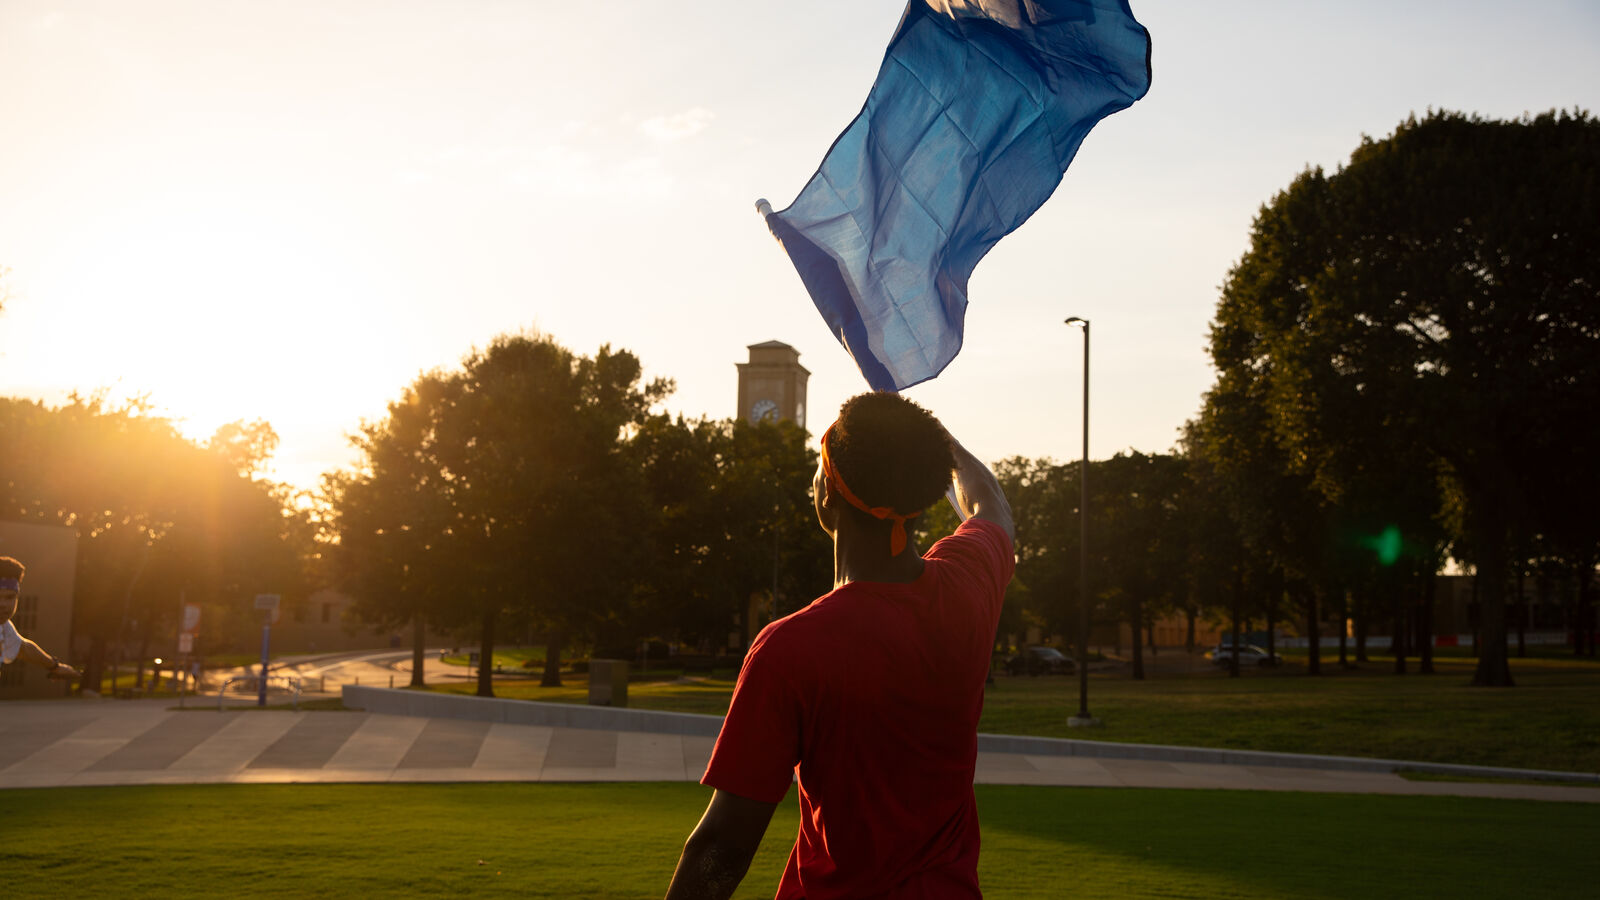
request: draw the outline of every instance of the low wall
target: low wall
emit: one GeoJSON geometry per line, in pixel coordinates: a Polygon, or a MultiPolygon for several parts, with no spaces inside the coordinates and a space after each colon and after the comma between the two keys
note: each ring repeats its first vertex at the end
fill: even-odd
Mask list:
{"type": "Polygon", "coordinates": [[[346,685],[341,689],[345,707],[369,712],[585,729],[659,733],[716,737],[720,730],[722,717],[695,714],[481,697],[407,690],[346,685]]]}
{"type": "MultiPolygon", "coordinates": [[[[490,698],[348,685],[343,687],[344,706],[376,713],[465,719],[528,725],[717,737],[723,718],[719,716],[490,698]]],[[[1123,743],[1008,735],[978,734],[979,752],[1279,767],[1386,773],[1398,770],[1466,777],[1499,777],[1569,782],[1600,783],[1600,774],[1558,772],[1347,757],[1123,743]]]]}
{"type": "MultiPolygon", "coordinates": [[[[1560,631],[1527,631],[1524,636],[1525,644],[1532,646],[1559,646],[1571,643],[1567,633],[1560,631]]],[[[1471,647],[1473,643],[1473,634],[1458,634],[1436,635],[1435,647],[1471,647]]],[[[1387,635],[1373,635],[1366,638],[1367,649],[1388,649],[1391,643],[1391,637],[1387,635]]],[[[1309,642],[1305,637],[1277,638],[1276,646],[1290,648],[1306,648],[1309,642]]],[[[1330,637],[1325,635],[1320,638],[1320,646],[1324,649],[1337,649],[1339,644],[1337,635],[1330,637]]],[[[1514,649],[1518,640],[1515,629],[1508,631],[1508,645],[1514,649]]],[[[1354,648],[1356,640],[1351,636],[1347,640],[1347,647],[1354,648]]],[[[1265,645],[1262,640],[1254,643],[1265,645]]]]}

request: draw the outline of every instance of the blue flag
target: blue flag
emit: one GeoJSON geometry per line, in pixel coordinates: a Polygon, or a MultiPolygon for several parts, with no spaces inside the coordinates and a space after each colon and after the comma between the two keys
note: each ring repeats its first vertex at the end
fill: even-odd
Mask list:
{"type": "Polygon", "coordinates": [[[820,313],[875,390],[900,390],[938,375],[960,350],[969,276],[979,261],[998,240],[1021,225],[1051,195],[1089,130],[1101,119],[1134,103],[1150,86],[1150,38],[1122,0],[910,0],[863,109],[838,138],[793,205],[767,216],[767,224],[786,249],[820,313]]]}

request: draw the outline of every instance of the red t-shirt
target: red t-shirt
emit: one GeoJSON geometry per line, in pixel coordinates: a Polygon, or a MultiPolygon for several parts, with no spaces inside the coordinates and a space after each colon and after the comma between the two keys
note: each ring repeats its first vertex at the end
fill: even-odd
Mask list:
{"type": "Polygon", "coordinates": [[[980,836],[972,787],[983,692],[1004,591],[1014,568],[1013,548],[1002,528],[974,518],[928,550],[923,574],[911,584],[851,583],[830,592],[803,609],[766,627],[752,644],[702,783],[750,799],[776,803],[784,797],[794,774],[800,783],[800,830],[777,894],[778,900],[847,898],[981,898],[976,871],[980,836]]]}

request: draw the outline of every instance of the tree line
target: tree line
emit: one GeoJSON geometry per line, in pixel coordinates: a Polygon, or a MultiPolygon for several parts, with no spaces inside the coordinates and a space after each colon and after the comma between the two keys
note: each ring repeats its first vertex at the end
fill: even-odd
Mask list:
{"type": "Polygon", "coordinates": [[[1309,672],[1320,673],[1320,631],[1330,617],[1355,623],[1359,654],[1366,630],[1381,621],[1392,634],[1396,671],[1405,672],[1409,655],[1431,672],[1433,580],[1451,558],[1477,573],[1478,685],[1509,685],[1507,587],[1530,572],[1565,579],[1577,587],[1566,613],[1577,653],[1594,654],[1593,574],[1600,561],[1600,469],[1592,461],[1600,436],[1600,222],[1600,123],[1584,112],[1554,112],[1505,122],[1439,111],[1406,121],[1384,139],[1366,138],[1338,172],[1309,168],[1259,210],[1247,252],[1227,274],[1207,344],[1218,377],[1171,454],[1126,453],[1090,464],[1089,598],[1078,598],[1080,465],[1014,458],[996,467],[1017,516],[1018,566],[1002,631],[1036,625],[1046,632],[1073,636],[1079,603],[1088,602],[1094,622],[1127,624],[1134,636],[1132,671],[1143,677],[1138,634],[1161,614],[1228,622],[1236,644],[1243,621],[1296,622],[1309,643],[1309,672]]]}
{"type": "Polygon", "coordinates": [[[303,595],[310,585],[316,551],[310,517],[297,511],[287,489],[258,477],[277,440],[266,422],[238,422],[223,426],[205,443],[183,438],[171,420],[153,415],[143,399],[112,406],[103,395],[75,396],[55,408],[36,401],[0,397],[0,519],[72,527],[78,536],[72,628],[75,644],[83,644],[84,684],[98,685],[107,666],[118,664],[127,647],[143,684],[143,663],[156,647],[164,652],[184,602],[209,607],[208,631],[224,631],[230,616],[249,616],[251,596],[270,591],[303,595]]]}
{"type": "MultiPolygon", "coordinates": [[[[362,623],[387,627],[416,626],[418,654],[425,628],[473,636],[487,658],[503,634],[538,634],[548,644],[544,683],[559,684],[563,648],[630,657],[642,639],[667,638],[710,653],[746,646],[765,619],[795,610],[826,590],[832,573],[829,544],[815,524],[809,491],[818,458],[795,423],[673,418],[654,410],[672,387],[666,380],[643,381],[638,358],[603,346],[592,356],[578,355],[543,335],[505,335],[467,356],[459,368],[422,373],[379,421],[363,423],[352,438],[362,458],[356,467],[327,474],[316,495],[299,494],[260,476],[278,441],[267,422],[231,422],[206,441],[191,441],[141,399],[115,407],[102,396],[75,396],[60,406],[0,397],[0,519],[73,527],[79,536],[72,630],[75,644],[85,648],[85,684],[99,685],[108,667],[131,661],[142,679],[148,657],[166,653],[184,602],[206,608],[200,652],[231,650],[225,635],[249,632],[256,593],[279,593],[291,610],[319,588],[347,591],[362,623]]],[[[490,693],[489,669],[483,668],[480,692],[490,693]]]]}
{"type": "MultiPolygon", "coordinates": [[[[1073,633],[1078,603],[1138,634],[1160,613],[1229,621],[1295,621],[1310,640],[1309,671],[1320,672],[1319,634],[1326,620],[1387,623],[1401,672],[1412,655],[1430,669],[1432,579],[1452,557],[1478,573],[1479,685],[1509,685],[1506,587],[1524,572],[1562,573],[1579,587],[1570,618],[1578,652],[1593,654],[1591,580],[1600,556],[1600,471],[1589,458],[1600,440],[1600,219],[1600,123],[1582,111],[1499,121],[1445,112],[1409,119],[1384,139],[1367,138],[1337,172],[1309,168],[1259,210],[1246,252],[1226,276],[1207,344],[1218,377],[1170,454],[1125,453],[1090,464],[1090,598],[1077,597],[1079,464],[1012,458],[995,466],[1017,516],[1018,575],[1008,592],[1000,633],[1073,633]]],[[[145,406],[78,397],[61,406],[0,399],[0,517],[73,526],[81,536],[75,632],[87,642],[95,675],[108,647],[148,640],[175,617],[180,596],[240,606],[261,590],[302,597],[314,586],[341,586],[368,622],[471,632],[487,655],[504,635],[537,632],[548,642],[544,682],[557,683],[564,646],[628,655],[645,638],[668,637],[699,648],[744,647],[762,618],[787,613],[828,589],[828,543],[813,521],[809,489],[817,458],[798,425],[673,417],[657,412],[671,382],[645,379],[638,359],[623,349],[577,355],[543,334],[502,335],[452,369],[422,373],[380,419],[358,428],[359,465],[329,475],[309,505],[258,475],[276,440],[266,423],[236,423],[193,443],[145,406]]],[[[925,542],[956,526],[942,506],[916,521],[925,542]]]]}
{"type": "Polygon", "coordinates": [[[1369,598],[1388,595],[1397,640],[1409,633],[1430,634],[1431,579],[1449,555],[1476,570],[1481,639],[1475,685],[1509,685],[1506,588],[1515,574],[1537,566],[1568,573],[1579,587],[1573,626],[1580,651],[1592,652],[1590,582],[1600,555],[1600,475],[1592,459],[1600,429],[1600,257],[1596,257],[1600,122],[1583,112],[1554,112],[1507,121],[1437,111],[1404,121],[1388,138],[1363,140],[1348,163],[1333,173],[1309,168],[1260,210],[1252,229],[1250,248],[1227,276],[1208,345],[1219,375],[1187,437],[1196,458],[1205,460],[1245,548],[1267,560],[1264,578],[1283,585],[1314,631],[1318,609],[1343,603],[1344,587],[1369,598]]]}

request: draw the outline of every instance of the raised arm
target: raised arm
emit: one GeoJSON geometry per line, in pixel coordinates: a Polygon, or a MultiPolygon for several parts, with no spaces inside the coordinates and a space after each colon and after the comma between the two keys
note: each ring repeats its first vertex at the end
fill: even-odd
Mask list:
{"type": "Polygon", "coordinates": [[[956,463],[954,475],[955,498],[963,517],[985,519],[1001,527],[1013,542],[1015,538],[1012,511],[997,480],[989,468],[951,435],[950,442],[956,463]]]}

